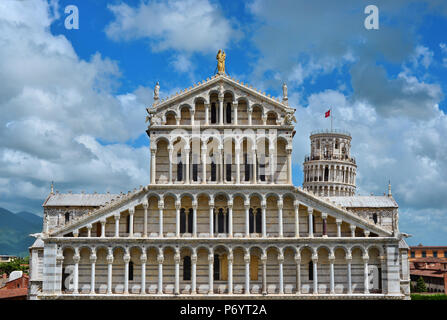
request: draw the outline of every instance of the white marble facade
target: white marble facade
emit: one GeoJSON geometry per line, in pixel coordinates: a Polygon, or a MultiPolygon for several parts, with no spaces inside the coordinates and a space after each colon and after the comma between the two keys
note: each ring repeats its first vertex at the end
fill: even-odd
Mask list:
{"type": "MultiPolygon", "coordinates": [[[[304,189],[292,185],[292,139],[295,133],[304,134],[293,122],[294,109],[289,106],[287,96],[281,101],[221,73],[161,101],[157,90],[154,104],[148,109],[151,183],[124,194],[61,194],[52,190],[44,204],[44,227],[31,249],[30,299],[79,299],[86,298],[109,299],[243,298],[330,299],[409,299],[409,271],[405,234],[398,232],[398,207],[391,195],[364,197],[355,196],[355,164],[349,154],[350,136],[337,133],[339,156],[316,158],[316,140],[312,140],[312,158],[306,158],[304,189]],[[322,168],[323,178],[315,180],[319,173],[322,168]]],[[[317,135],[321,141],[334,136],[335,132],[317,135]]]]}

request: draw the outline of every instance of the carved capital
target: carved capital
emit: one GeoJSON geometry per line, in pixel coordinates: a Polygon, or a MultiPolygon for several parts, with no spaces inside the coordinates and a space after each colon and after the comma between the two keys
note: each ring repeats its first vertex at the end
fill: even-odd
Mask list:
{"type": "Polygon", "coordinates": [[[133,215],[135,213],[135,209],[136,208],[132,207],[128,209],[130,215],[133,215]]]}
{"type": "Polygon", "coordinates": [[[123,260],[125,263],[129,263],[130,261],[130,256],[127,252],[123,257],[123,260]]]}
{"type": "Polygon", "coordinates": [[[75,262],[76,264],[79,263],[80,259],[80,255],[79,254],[75,254],[73,257],[74,264],[75,262]]]}
{"type": "Polygon", "coordinates": [[[279,253],[281,254],[278,254],[277,258],[279,263],[283,263],[284,261],[284,257],[283,253],[279,253]]]}
{"type": "Polygon", "coordinates": [[[97,258],[96,254],[91,254],[89,258],[90,258],[90,262],[92,263],[96,263],[97,259],[97,258]]]}
{"type": "Polygon", "coordinates": [[[297,254],[295,254],[294,258],[296,263],[299,264],[301,263],[301,256],[298,252],[297,254]]]}
{"type": "Polygon", "coordinates": [[[297,208],[299,207],[300,203],[298,200],[295,200],[294,203],[294,207],[297,208]]]}
{"type": "Polygon", "coordinates": [[[140,259],[141,263],[146,263],[147,261],[147,255],[144,253],[140,255],[140,259]]]}
{"type": "Polygon", "coordinates": [[[159,264],[163,264],[164,260],[164,256],[161,254],[160,253],[157,257],[157,261],[159,264]]]}
{"type": "Polygon", "coordinates": [[[312,253],[312,258],[311,258],[314,263],[318,262],[318,256],[315,252],[313,255],[312,253]]]}
{"type": "Polygon", "coordinates": [[[146,201],[145,201],[142,203],[144,210],[147,210],[149,205],[150,204],[146,201]]]}
{"type": "Polygon", "coordinates": [[[262,254],[260,260],[261,258],[261,262],[264,264],[268,263],[267,262],[267,255],[266,254],[262,254]]]}
{"type": "Polygon", "coordinates": [[[313,214],[314,209],[309,207],[307,209],[308,214],[311,215],[313,214]]]}
{"type": "Polygon", "coordinates": [[[337,225],[341,225],[342,223],[342,219],[336,219],[336,223],[337,225]]]}
{"type": "Polygon", "coordinates": [[[209,254],[208,256],[208,260],[209,264],[213,264],[214,262],[214,255],[213,254],[209,254]]]}
{"type": "Polygon", "coordinates": [[[278,209],[283,209],[283,200],[281,199],[280,200],[279,199],[277,203],[278,209]]]}
{"type": "Polygon", "coordinates": [[[161,199],[158,203],[158,209],[164,209],[164,201],[162,200],[161,199]]]}
{"type": "Polygon", "coordinates": [[[196,264],[198,260],[198,257],[196,253],[193,253],[191,256],[191,262],[194,264],[196,264]]]}

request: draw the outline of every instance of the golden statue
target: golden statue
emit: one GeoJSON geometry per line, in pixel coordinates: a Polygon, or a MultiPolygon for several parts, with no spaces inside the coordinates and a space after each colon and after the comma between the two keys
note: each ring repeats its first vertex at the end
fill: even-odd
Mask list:
{"type": "Polygon", "coordinates": [[[220,74],[223,73],[225,73],[225,60],[226,56],[224,51],[220,49],[219,50],[217,54],[216,58],[218,62],[217,66],[219,75],[220,74]]]}

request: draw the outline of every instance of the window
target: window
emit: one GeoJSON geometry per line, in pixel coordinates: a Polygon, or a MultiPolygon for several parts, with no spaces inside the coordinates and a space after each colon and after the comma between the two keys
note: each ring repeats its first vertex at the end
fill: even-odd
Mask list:
{"type": "Polygon", "coordinates": [[[373,213],[373,220],[376,225],[377,223],[377,213],[373,213]]]}
{"type": "Polygon", "coordinates": [[[254,233],[254,217],[253,208],[250,208],[249,211],[249,233],[254,233]]]}
{"type": "Polygon", "coordinates": [[[308,276],[309,274],[308,280],[314,281],[313,280],[313,263],[314,262],[310,261],[308,267],[308,276]]]}
{"type": "Polygon", "coordinates": [[[189,210],[187,220],[188,224],[187,222],[187,227],[188,233],[192,233],[193,231],[193,215],[194,213],[192,208],[189,208],[189,210]]]}
{"type": "Polygon", "coordinates": [[[325,167],[324,176],[324,181],[328,181],[329,174],[329,170],[328,167],[325,167]]]}
{"type": "Polygon", "coordinates": [[[182,234],[186,232],[186,215],[185,210],[186,209],[182,208],[180,210],[180,233],[182,233],[182,234]]]}
{"type": "Polygon", "coordinates": [[[192,170],[193,168],[193,181],[198,181],[198,165],[197,163],[193,163],[192,170]]]}
{"type": "Polygon", "coordinates": [[[220,280],[220,261],[219,256],[220,255],[216,254],[214,256],[214,280],[220,280]]]}
{"type": "Polygon", "coordinates": [[[130,233],[130,215],[127,215],[126,220],[126,227],[127,233],[130,233]]]}
{"type": "Polygon", "coordinates": [[[183,166],[181,156],[181,154],[180,151],[177,155],[177,181],[183,181],[183,166]]]}
{"type": "Polygon", "coordinates": [[[415,252],[413,251],[411,251],[411,258],[415,258],[415,252]]]}
{"type": "Polygon", "coordinates": [[[134,276],[134,264],[131,260],[129,263],[129,269],[128,280],[133,280],[134,276]]]}
{"type": "Polygon", "coordinates": [[[232,122],[232,112],[231,103],[227,103],[226,110],[226,122],[229,124],[233,123],[232,122]]]}
{"type": "Polygon", "coordinates": [[[245,172],[245,179],[243,180],[248,181],[250,180],[250,174],[251,168],[249,167],[251,167],[249,163],[248,162],[248,156],[245,152],[244,156],[245,172]]]}
{"type": "Polygon", "coordinates": [[[189,256],[185,256],[183,260],[183,280],[191,280],[191,259],[189,256]]]}
{"type": "Polygon", "coordinates": [[[433,257],[437,258],[438,256],[438,252],[437,251],[433,251],[433,257]]]}
{"type": "Polygon", "coordinates": [[[257,256],[251,256],[250,261],[250,280],[255,281],[259,280],[258,279],[258,269],[259,261],[257,256]]]}
{"type": "Polygon", "coordinates": [[[216,105],[214,101],[212,104],[211,102],[211,124],[216,124],[217,122],[217,114],[216,105]]]}
{"type": "Polygon", "coordinates": [[[65,223],[68,223],[70,220],[70,214],[71,213],[67,212],[65,214],[65,223]]]}
{"type": "Polygon", "coordinates": [[[426,256],[426,251],[422,251],[422,257],[425,258],[426,256]]]}
{"type": "Polygon", "coordinates": [[[265,163],[260,163],[258,164],[259,180],[262,181],[266,181],[265,168],[266,167],[265,163]]]}
{"type": "Polygon", "coordinates": [[[228,231],[228,222],[229,222],[228,218],[229,214],[228,213],[228,208],[226,212],[225,213],[223,208],[219,208],[217,212],[217,217],[215,217],[215,221],[217,221],[217,233],[227,233],[228,231]]]}
{"type": "Polygon", "coordinates": [[[447,251],[444,251],[444,257],[447,258],[447,251]]]}
{"type": "Polygon", "coordinates": [[[262,212],[261,208],[257,208],[255,218],[255,232],[258,233],[262,233],[262,212]]]}
{"type": "Polygon", "coordinates": [[[232,165],[231,163],[227,163],[225,164],[226,168],[226,181],[231,181],[232,179],[232,165]]]}
{"type": "Polygon", "coordinates": [[[185,233],[192,233],[193,223],[193,209],[191,208],[190,207],[187,211],[185,208],[181,208],[180,213],[180,233],[184,234],[185,233]]]}
{"type": "Polygon", "coordinates": [[[211,162],[211,166],[210,164],[211,170],[211,181],[216,181],[217,179],[217,167],[214,161],[214,158],[211,162]]]}

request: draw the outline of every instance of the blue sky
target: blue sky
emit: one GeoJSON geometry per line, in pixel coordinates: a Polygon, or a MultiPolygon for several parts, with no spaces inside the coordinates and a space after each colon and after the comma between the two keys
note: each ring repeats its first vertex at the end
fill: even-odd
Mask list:
{"type": "Polygon", "coordinates": [[[309,151],[309,134],[312,130],[329,127],[329,120],[323,116],[328,107],[333,107],[335,127],[350,131],[353,137],[352,150],[358,165],[358,194],[384,194],[390,178],[394,196],[400,207],[401,231],[412,234],[409,244],[445,245],[447,241],[447,154],[446,82],[447,74],[447,3],[441,0],[351,1],[270,1],[264,0],[240,1],[75,1],[37,0],[23,1],[8,0],[0,2],[0,82],[0,107],[3,115],[0,120],[0,206],[14,211],[27,210],[41,214],[41,206],[53,179],[60,192],[106,192],[124,192],[149,182],[149,142],[145,132],[145,107],[152,103],[153,86],[159,80],[163,97],[210,77],[216,69],[215,55],[219,48],[226,49],[228,74],[276,96],[280,96],[282,82],[286,81],[289,88],[289,102],[296,110],[297,122],[293,156],[294,185],[302,185],[302,160],[309,151]],[[379,30],[366,30],[364,7],[374,3],[379,9],[379,30]],[[64,8],[75,4],[79,10],[79,30],[66,30],[64,8]]]}

